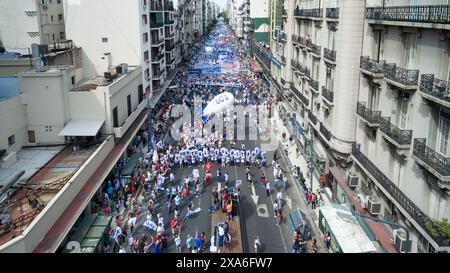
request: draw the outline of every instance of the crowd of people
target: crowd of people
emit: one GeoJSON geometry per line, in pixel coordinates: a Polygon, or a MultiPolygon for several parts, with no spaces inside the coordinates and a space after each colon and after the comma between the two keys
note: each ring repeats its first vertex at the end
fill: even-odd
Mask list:
{"type": "MultiPolygon", "coordinates": [[[[193,200],[204,192],[205,188],[211,185],[211,166],[219,166],[215,176],[217,183],[212,187],[210,213],[226,213],[228,221],[233,221],[236,207],[240,203],[241,191],[239,187],[241,180],[232,185],[229,174],[219,169],[229,166],[236,166],[246,167],[247,183],[255,183],[250,168],[259,168],[266,169],[271,162],[274,179],[272,183],[262,174],[260,180],[263,188],[269,197],[272,191],[276,197],[273,210],[277,226],[282,223],[283,194],[280,188],[287,190],[287,175],[275,156],[273,161],[268,163],[266,153],[258,148],[247,150],[244,144],[238,146],[234,141],[227,141],[226,136],[216,132],[212,134],[198,134],[202,127],[202,123],[186,124],[182,140],[176,143],[164,142],[170,127],[177,119],[170,115],[174,104],[182,104],[193,110],[196,99],[201,99],[203,107],[214,96],[224,91],[233,92],[236,104],[251,105],[261,104],[270,112],[273,101],[269,88],[262,84],[262,79],[251,71],[247,74],[235,73],[226,67],[231,63],[236,64],[241,68],[249,68],[248,61],[237,41],[222,24],[211,34],[210,38],[204,37],[192,48],[193,55],[190,63],[181,66],[181,71],[172,84],[177,87],[167,91],[167,95],[161,99],[158,106],[151,114],[151,126],[145,131],[139,133],[134,140],[130,154],[141,153],[138,162],[129,177],[125,179],[120,175],[127,163],[124,159],[119,161],[112,172],[100,195],[95,199],[93,208],[115,216],[109,237],[109,242],[103,246],[102,252],[160,253],[169,248],[168,242],[172,239],[177,252],[206,252],[209,246],[226,247],[230,246],[231,238],[228,228],[216,226],[209,242],[205,231],[201,231],[182,237],[182,228],[185,221],[197,213],[193,200]],[[221,73],[191,73],[192,68],[199,67],[198,63],[204,67],[209,65],[224,68],[221,73]],[[193,168],[192,175],[185,177],[175,177],[176,169],[193,168]],[[211,53],[205,52],[204,47],[205,43],[215,48],[211,53]],[[204,175],[200,176],[199,168],[205,169],[204,175]],[[226,58],[219,58],[225,52],[226,58]],[[165,230],[168,225],[170,230],[165,230]]],[[[320,193],[311,193],[308,197],[308,202],[314,207],[320,205],[320,193]]],[[[255,236],[255,251],[260,251],[260,238],[255,236]]],[[[303,241],[295,239],[294,245],[302,245],[303,241]]],[[[251,118],[256,118],[257,113],[248,113],[251,118]]]]}

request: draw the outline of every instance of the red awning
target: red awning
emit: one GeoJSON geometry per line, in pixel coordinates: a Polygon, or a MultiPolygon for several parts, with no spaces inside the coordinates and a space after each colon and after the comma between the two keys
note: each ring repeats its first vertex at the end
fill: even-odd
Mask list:
{"type": "Polygon", "coordinates": [[[262,72],[262,68],[260,64],[256,61],[253,59],[249,58],[249,62],[251,70],[255,71],[256,72],[262,72]]]}
{"type": "MultiPolygon", "coordinates": [[[[362,218],[367,224],[371,230],[375,235],[378,241],[388,253],[398,253],[398,251],[395,247],[391,242],[391,238],[385,229],[384,224],[366,219],[362,218]]],[[[368,213],[358,200],[357,195],[354,191],[352,191],[345,180],[343,172],[336,166],[329,168],[330,172],[330,176],[331,174],[339,184],[350,199],[355,207],[356,210],[361,214],[366,214],[368,213]]]]}

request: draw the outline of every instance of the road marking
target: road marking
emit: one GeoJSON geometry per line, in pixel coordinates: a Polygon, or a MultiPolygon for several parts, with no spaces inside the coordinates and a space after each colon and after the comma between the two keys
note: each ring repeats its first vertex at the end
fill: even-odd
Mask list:
{"type": "Polygon", "coordinates": [[[287,194],[286,196],[285,194],[285,199],[288,207],[291,209],[292,209],[292,201],[287,194]]]}
{"type": "MultiPolygon", "coordinates": [[[[285,242],[283,234],[281,230],[281,225],[278,225],[278,227],[282,241],[283,244],[285,249],[285,252],[288,253],[287,246],[286,247],[286,242],[285,242]]],[[[274,201],[273,203],[272,195],[269,196],[271,201],[273,207],[274,201]]],[[[266,174],[264,169],[262,169],[262,171],[265,177],[266,177],[266,174]]]]}
{"type": "Polygon", "coordinates": [[[255,204],[256,206],[258,203],[258,196],[256,195],[254,183],[252,183],[252,193],[251,197],[253,201],[255,204]]]}
{"type": "Polygon", "coordinates": [[[257,204],[256,211],[258,216],[261,217],[268,218],[270,217],[267,206],[266,204],[259,204],[258,206],[257,204]]]}

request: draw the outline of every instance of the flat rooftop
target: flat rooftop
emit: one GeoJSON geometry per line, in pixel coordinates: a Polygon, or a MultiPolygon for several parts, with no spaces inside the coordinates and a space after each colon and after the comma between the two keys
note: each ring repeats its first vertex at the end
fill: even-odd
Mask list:
{"type": "Polygon", "coordinates": [[[120,80],[128,74],[133,71],[138,67],[134,66],[128,66],[127,68],[127,72],[123,74],[117,74],[117,75],[114,79],[110,80],[107,79],[103,76],[97,76],[94,78],[90,79],[85,82],[81,84],[76,88],[70,91],[77,92],[86,92],[94,90],[99,86],[108,86],[120,80]]]}
{"type": "Polygon", "coordinates": [[[0,187],[2,187],[19,172],[23,170],[26,173],[18,180],[21,182],[25,182],[35,174],[41,168],[64,148],[64,144],[63,146],[50,147],[36,148],[26,148],[21,150],[17,152],[17,161],[8,168],[0,169],[0,187]]]}
{"type": "Polygon", "coordinates": [[[69,181],[72,176],[88,159],[102,143],[98,143],[92,146],[74,151],[72,146],[56,149],[49,149],[45,152],[27,151],[21,154],[21,159],[25,159],[27,156],[33,158],[36,165],[31,164],[28,168],[33,169],[40,165],[38,169],[26,182],[24,186],[20,187],[12,194],[8,197],[4,203],[0,204],[0,214],[6,215],[16,224],[9,228],[4,224],[0,226],[0,246],[21,234],[36,217],[40,214],[43,209],[51,200],[63,187],[65,183],[69,181]],[[33,208],[29,200],[37,200],[37,206],[33,208]],[[23,218],[19,220],[22,215],[23,218]]]}

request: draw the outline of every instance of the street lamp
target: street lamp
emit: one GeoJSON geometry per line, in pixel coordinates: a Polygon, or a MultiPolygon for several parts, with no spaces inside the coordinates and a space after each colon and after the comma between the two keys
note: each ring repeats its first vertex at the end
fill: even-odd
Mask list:
{"type": "Polygon", "coordinates": [[[406,227],[397,223],[391,222],[383,219],[375,218],[374,217],[362,214],[356,211],[355,206],[352,204],[350,209],[353,216],[364,218],[375,221],[375,222],[379,222],[390,225],[390,226],[403,229],[405,231],[406,235],[406,241],[408,245],[407,246],[405,250],[405,253],[408,253],[411,246],[410,242],[410,238],[409,233],[406,227]]]}

